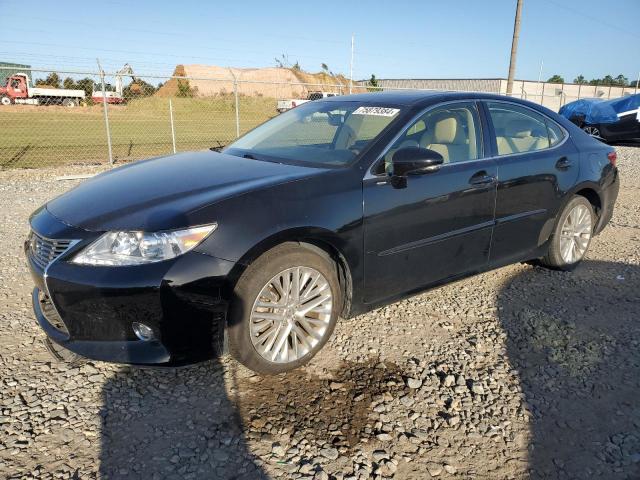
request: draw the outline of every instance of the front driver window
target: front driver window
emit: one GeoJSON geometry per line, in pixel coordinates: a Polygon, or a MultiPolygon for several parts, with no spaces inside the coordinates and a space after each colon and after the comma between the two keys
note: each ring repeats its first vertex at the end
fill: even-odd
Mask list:
{"type": "Polygon", "coordinates": [[[479,118],[475,102],[460,102],[441,107],[437,107],[428,111],[408,127],[398,140],[394,143],[385,156],[384,167],[387,173],[392,173],[392,157],[397,150],[407,147],[419,147],[434,150],[443,156],[444,164],[479,159],[482,155],[482,141],[479,118]]]}

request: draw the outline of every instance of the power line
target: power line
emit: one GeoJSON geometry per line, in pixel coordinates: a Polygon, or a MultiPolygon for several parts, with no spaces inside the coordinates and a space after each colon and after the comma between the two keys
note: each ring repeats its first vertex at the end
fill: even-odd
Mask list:
{"type": "Polygon", "coordinates": [[[615,30],[616,32],[620,32],[625,33],[632,36],[636,38],[640,38],[640,36],[634,32],[620,27],[619,25],[615,25],[599,18],[588,14],[582,11],[557,2],[553,0],[543,0],[548,3],[581,16],[590,20],[600,25],[603,25],[615,30]]]}

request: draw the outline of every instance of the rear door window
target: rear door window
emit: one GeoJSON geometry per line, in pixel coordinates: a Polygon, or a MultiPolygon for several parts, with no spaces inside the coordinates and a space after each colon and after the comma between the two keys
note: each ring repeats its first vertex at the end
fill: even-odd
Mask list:
{"type": "MultiPolygon", "coordinates": [[[[494,129],[498,156],[522,153],[546,149],[552,146],[546,120],[544,116],[526,108],[513,104],[498,102],[486,102],[494,129]]],[[[553,138],[556,145],[562,137],[553,138]]]]}

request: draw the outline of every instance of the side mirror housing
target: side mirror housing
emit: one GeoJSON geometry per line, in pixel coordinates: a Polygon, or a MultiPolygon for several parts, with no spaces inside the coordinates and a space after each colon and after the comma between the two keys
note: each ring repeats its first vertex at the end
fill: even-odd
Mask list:
{"type": "Polygon", "coordinates": [[[444,160],[443,156],[436,151],[424,148],[416,147],[407,147],[397,150],[393,155],[392,160],[394,176],[403,177],[411,174],[416,175],[429,173],[437,171],[444,160]]]}

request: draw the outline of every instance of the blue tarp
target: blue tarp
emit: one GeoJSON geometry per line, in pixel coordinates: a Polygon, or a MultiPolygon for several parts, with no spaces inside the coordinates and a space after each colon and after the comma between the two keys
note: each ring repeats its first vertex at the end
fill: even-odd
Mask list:
{"type": "Polygon", "coordinates": [[[616,123],[619,119],[618,114],[624,112],[636,110],[640,107],[640,94],[636,94],[610,100],[592,99],[583,99],[568,103],[561,108],[559,113],[570,120],[577,116],[584,117],[584,122],[591,124],[603,124],[616,123]]]}

